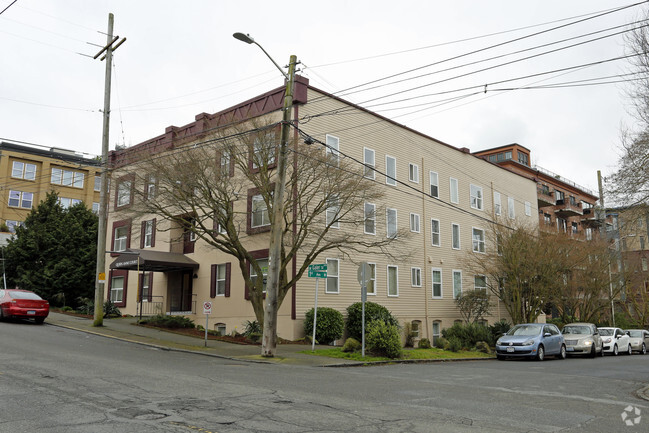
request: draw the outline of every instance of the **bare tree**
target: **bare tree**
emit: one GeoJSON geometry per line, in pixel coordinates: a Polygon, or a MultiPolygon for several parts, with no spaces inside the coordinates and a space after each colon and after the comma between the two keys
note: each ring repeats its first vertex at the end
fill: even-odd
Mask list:
{"type": "MultiPolygon", "coordinates": [[[[278,125],[251,120],[215,132],[199,141],[191,142],[175,149],[151,155],[142,153],[138,159],[136,174],[136,193],[140,195],[131,210],[139,215],[152,214],[168,223],[162,230],[176,230],[178,236],[189,235],[233,257],[243,276],[257,321],[263,328],[265,283],[262,278],[266,264],[253,251],[269,243],[268,233],[272,220],[275,162],[279,133],[278,125]],[[149,184],[151,188],[140,187],[149,184]]],[[[363,175],[363,167],[320,145],[308,145],[294,140],[290,145],[285,201],[284,230],[278,293],[278,309],[289,290],[302,278],[309,266],[326,252],[335,250],[339,255],[354,259],[360,254],[371,252],[397,257],[405,255],[397,240],[407,236],[407,231],[402,230],[390,237],[364,235],[364,224],[374,224],[377,215],[385,215],[385,208],[377,206],[371,215],[366,212],[364,203],[382,203],[383,190],[363,175]],[[295,273],[288,271],[299,254],[295,273]]],[[[269,352],[262,346],[262,354],[269,352]]]]}
{"type": "Polygon", "coordinates": [[[481,290],[477,290],[469,291],[461,294],[455,301],[459,311],[463,318],[468,323],[474,323],[488,315],[492,307],[489,294],[485,290],[481,290]]]}

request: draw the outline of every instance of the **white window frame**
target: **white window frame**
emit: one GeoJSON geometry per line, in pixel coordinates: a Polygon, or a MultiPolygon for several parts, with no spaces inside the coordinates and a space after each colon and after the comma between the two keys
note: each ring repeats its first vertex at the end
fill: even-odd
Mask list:
{"type": "Polygon", "coordinates": [[[98,214],[100,210],[100,203],[98,202],[93,202],[92,205],[92,212],[96,214],[98,214]]]}
{"type": "Polygon", "coordinates": [[[483,188],[474,184],[470,184],[470,207],[474,209],[480,210],[484,210],[484,205],[483,200],[484,202],[483,188]]]}
{"type": "Polygon", "coordinates": [[[500,192],[494,191],[494,214],[499,217],[502,213],[502,205],[501,196],[500,192]]]}
{"type": "Polygon", "coordinates": [[[258,135],[254,140],[253,145],[252,168],[257,171],[260,167],[257,163],[257,161],[261,162],[260,154],[261,156],[265,152],[267,152],[268,156],[266,163],[267,167],[275,164],[276,160],[276,148],[277,150],[276,141],[276,135],[274,131],[265,133],[262,139],[258,135]],[[272,141],[272,143],[265,143],[268,141],[272,141]],[[268,149],[265,149],[265,146],[268,146],[268,149]]]}
{"type": "Polygon", "coordinates": [[[119,226],[114,229],[114,238],[113,245],[116,252],[126,251],[127,247],[128,239],[128,232],[130,228],[127,224],[123,226],[119,226]],[[118,235],[123,231],[123,237],[118,235]]]}
{"type": "Polygon", "coordinates": [[[396,238],[398,231],[398,216],[397,209],[393,208],[386,208],[386,237],[391,238],[396,238]]]}
{"type": "Polygon", "coordinates": [[[398,265],[387,265],[386,274],[386,281],[387,297],[399,297],[398,271],[398,265]],[[392,270],[394,270],[394,281],[395,287],[391,287],[390,272],[392,270]],[[391,295],[391,291],[393,292],[391,295]]]}
{"type": "Polygon", "coordinates": [[[371,275],[368,277],[366,274],[366,278],[368,278],[368,283],[366,289],[366,294],[369,295],[376,296],[377,294],[376,283],[376,263],[372,263],[368,262],[368,264],[371,270],[371,275]],[[370,286],[372,289],[372,291],[370,291],[370,286]]]}
{"type": "Polygon", "coordinates": [[[420,218],[419,214],[415,213],[410,213],[410,231],[416,233],[420,233],[420,218]]]}
{"type": "Polygon", "coordinates": [[[144,248],[150,248],[152,247],[153,239],[153,220],[146,220],[144,224],[144,235],[143,244],[144,248]]]}
{"type": "Polygon", "coordinates": [[[127,206],[127,205],[131,204],[131,200],[132,180],[123,180],[118,183],[117,192],[116,191],[117,197],[117,207],[127,206]]]}
{"type": "Polygon", "coordinates": [[[216,279],[215,286],[216,296],[225,296],[226,292],[227,268],[227,264],[216,264],[216,279]]]}
{"type": "Polygon", "coordinates": [[[514,219],[515,217],[515,201],[513,197],[509,197],[508,195],[508,216],[510,219],[514,219]]]}
{"type": "Polygon", "coordinates": [[[388,155],[386,155],[385,159],[386,169],[385,173],[386,177],[386,184],[392,186],[397,186],[397,175],[396,158],[388,155]]]}
{"type": "Polygon", "coordinates": [[[450,201],[453,203],[458,204],[460,200],[459,199],[459,183],[458,179],[450,177],[449,181],[450,191],[450,201]]]}
{"type": "Polygon", "coordinates": [[[12,172],[11,177],[18,178],[26,180],[32,180],[32,181],[36,179],[36,174],[37,168],[36,164],[28,163],[21,161],[13,161],[12,166],[12,172]]]}
{"type": "Polygon", "coordinates": [[[34,193],[30,192],[26,192],[13,190],[10,190],[9,193],[8,206],[15,207],[19,207],[25,209],[31,209],[33,205],[34,197],[34,193]]]}
{"type": "Polygon", "coordinates": [[[432,197],[439,198],[439,176],[437,172],[431,171],[429,173],[429,188],[430,196],[432,197]]]}
{"type": "Polygon", "coordinates": [[[372,149],[364,147],[364,165],[365,163],[364,172],[364,177],[370,179],[374,180],[376,171],[375,155],[375,151],[372,149]]]}
{"type": "Polygon", "coordinates": [[[443,299],[443,280],[442,269],[433,267],[431,270],[431,293],[433,299],[443,299]],[[439,295],[435,295],[435,291],[436,283],[439,287],[439,295]],[[439,276],[439,280],[437,283],[434,279],[437,274],[439,276]]]}
{"type": "Polygon", "coordinates": [[[477,274],[475,275],[474,276],[474,290],[484,290],[486,294],[487,288],[487,275],[477,274]],[[478,278],[483,278],[484,280],[484,286],[478,286],[477,284],[478,278]]]}
{"type": "Polygon", "coordinates": [[[337,219],[341,211],[340,202],[338,194],[333,194],[330,198],[327,203],[327,207],[325,212],[326,220],[326,226],[328,227],[337,229],[340,228],[340,221],[337,219]]]}
{"type": "Polygon", "coordinates": [[[340,260],[335,258],[326,258],[327,270],[327,275],[325,287],[325,293],[332,294],[340,294],[340,260]],[[333,266],[332,266],[335,262],[336,271],[334,274],[333,270],[333,266]],[[330,290],[330,285],[334,286],[334,290],[330,290]]]}
{"type": "Polygon", "coordinates": [[[101,176],[99,175],[95,175],[94,178],[94,191],[99,192],[101,191],[101,176]]]}
{"type": "Polygon", "coordinates": [[[462,272],[463,271],[454,269],[452,272],[453,297],[453,299],[458,299],[462,294],[462,272]],[[459,284],[456,278],[456,277],[459,276],[459,284]]]}
{"type": "MultiPolygon", "coordinates": [[[[260,258],[256,259],[257,263],[258,264],[263,261],[267,262],[265,268],[261,265],[262,271],[262,279],[267,279],[269,264],[269,257],[264,258],[260,258]],[[264,272],[264,268],[265,270],[267,272],[264,272]]],[[[249,267],[249,271],[251,283],[254,285],[256,282],[257,274],[253,272],[255,272],[254,268],[250,262],[249,267]]],[[[266,293],[267,283],[263,283],[262,288],[262,293],[266,293]]]]}
{"type": "Polygon", "coordinates": [[[524,203],[525,209],[525,215],[527,216],[531,216],[532,214],[531,204],[529,201],[525,201],[525,205],[524,203]]]}
{"type": "Polygon", "coordinates": [[[363,224],[364,233],[367,234],[376,235],[376,205],[372,203],[367,203],[367,201],[364,205],[364,226],[363,224]],[[368,223],[372,223],[372,231],[367,231],[368,223]],[[368,209],[371,208],[371,211],[368,209]]]}
{"type": "Polygon", "coordinates": [[[452,223],[452,249],[459,250],[461,249],[461,232],[460,225],[457,223],[452,223]]]}
{"type": "Polygon", "coordinates": [[[123,298],[124,290],[125,276],[113,276],[111,279],[110,298],[112,303],[121,303],[125,300],[123,298]],[[121,287],[117,287],[116,282],[121,281],[121,287]]]}
{"type": "Polygon", "coordinates": [[[417,164],[409,163],[409,181],[415,183],[419,183],[419,168],[417,164]]]}
{"type": "Polygon", "coordinates": [[[485,253],[486,251],[486,246],[485,233],[484,229],[473,227],[472,230],[472,252],[485,253]],[[476,238],[476,234],[480,234],[480,238],[476,238]]]}
{"type": "Polygon", "coordinates": [[[440,220],[431,218],[431,245],[434,246],[440,247],[441,245],[441,225],[440,220]]]}
{"type": "Polygon", "coordinates": [[[5,222],[8,228],[10,233],[15,233],[17,227],[19,227],[23,225],[23,223],[22,221],[12,220],[6,220],[5,222]]]}
{"type": "Polygon", "coordinates": [[[258,194],[251,197],[251,218],[250,222],[251,228],[265,227],[270,225],[269,213],[266,204],[262,195],[258,194]],[[255,224],[255,215],[260,215],[261,220],[259,224],[255,224]],[[256,209],[255,205],[257,203],[262,203],[257,206],[262,206],[256,209]]]}
{"type": "MultiPolygon", "coordinates": [[[[146,193],[146,197],[149,201],[150,200],[154,199],[156,194],[156,180],[155,176],[151,175],[147,178],[146,189],[147,187],[146,193]]],[[[199,195],[196,192],[195,190],[195,195],[199,195]]]]}
{"type": "Polygon", "coordinates": [[[411,267],[411,286],[414,287],[422,287],[421,268],[417,267],[411,267]]]}
{"type": "Polygon", "coordinates": [[[340,139],[337,137],[332,135],[326,134],[326,156],[329,161],[339,167],[340,157],[340,139]]]}
{"type": "Polygon", "coordinates": [[[433,343],[434,345],[441,336],[441,326],[442,322],[439,320],[434,320],[432,324],[432,331],[433,343]]]}

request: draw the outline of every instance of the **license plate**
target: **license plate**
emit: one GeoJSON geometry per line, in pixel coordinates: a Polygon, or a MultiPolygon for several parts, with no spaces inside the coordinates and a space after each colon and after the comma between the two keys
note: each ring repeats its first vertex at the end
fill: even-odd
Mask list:
{"type": "Polygon", "coordinates": [[[574,348],[572,347],[566,347],[566,350],[569,351],[574,351],[574,348]]]}
{"type": "Polygon", "coordinates": [[[507,347],[506,351],[509,353],[513,353],[515,350],[515,348],[513,347],[507,347]]]}
{"type": "Polygon", "coordinates": [[[26,314],[31,315],[35,315],[36,313],[36,311],[30,310],[26,312],[28,313],[26,314]]]}

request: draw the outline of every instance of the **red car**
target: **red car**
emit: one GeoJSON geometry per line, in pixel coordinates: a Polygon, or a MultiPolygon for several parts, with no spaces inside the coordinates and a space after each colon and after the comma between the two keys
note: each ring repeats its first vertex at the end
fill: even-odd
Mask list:
{"type": "Polygon", "coordinates": [[[0,289],[0,320],[7,318],[14,318],[33,319],[38,324],[42,324],[49,313],[49,302],[45,300],[33,292],[27,290],[9,289],[0,289]]]}

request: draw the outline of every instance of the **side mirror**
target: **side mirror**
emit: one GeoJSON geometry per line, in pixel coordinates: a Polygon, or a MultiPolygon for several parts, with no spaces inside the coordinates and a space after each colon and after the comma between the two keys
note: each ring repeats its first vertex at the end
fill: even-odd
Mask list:
{"type": "Polygon", "coordinates": [[[542,335],[545,337],[550,337],[551,335],[551,333],[547,332],[546,332],[542,335]]]}

